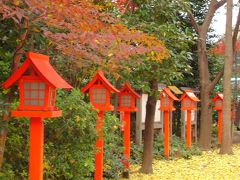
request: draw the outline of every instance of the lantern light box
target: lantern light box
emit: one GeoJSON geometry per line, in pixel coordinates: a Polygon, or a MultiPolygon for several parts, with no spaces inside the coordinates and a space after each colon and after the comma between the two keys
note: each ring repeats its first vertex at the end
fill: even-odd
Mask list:
{"type": "Polygon", "coordinates": [[[185,90],[183,95],[182,95],[180,99],[181,103],[181,110],[196,110],[197,108],[197,102],[199,102],[200,101],[191,90],[185,90]]]}
{"type": "Polygon", "coordinates": [[[103,72],[99,70],[96,74],[94,78],[82,89],[81,90],[83,93],[88,92],[89,92],[90,102],[94,107],[94,108],[99,110],[102,111],[111,111],[115,108],[110,104],[110,92],[119,93],[119,91],[109,83],[109,82],[105,77],[103,72]]]}
{"type": "Polygon", "coordinates": [[[169,110],[174,111],[175,109],[173,105],[174,100],[175,101],[176,101],[180,100],[173,94],[169,88],[164,88],[161,93],[160,96],[160,106],[159,110],[167,111],[169,110]]]}
{"type": "Polygon", "coordinates": [[[136,104],[135,102],[136,98],[140,98],[140,97],[131,87],[129,83],[125,83],[123,87],[120,89],[119,98],[119,104],[118,111],[124,111],[124,112],[128,111],[130,112],[137,111],[136,104]]]}
{"type": "Polygon", "coordinates": [[[218,93],[213,99],[212,101],[214,104],[213,110],[217,110],[218,114],[218,119],[217,123],[218,129],[218,144],[221,144],[222,134],[222,116],[223,100],[223,93],[218,93]]]}
{"type": "Polygon", "coordinates": [[[223,93],[218,93],[214,98],[212,101],[213,101],[214,105],[213,110],[222,110],[223,102],[223,93]]]}
{"type": "Polygon", "coordinates": [[[58,108],[55,105],[56,92],[56,88],[61,88],[68,89],[72,88],[66,81],[62,79],[59,75],[53,68],[49,62],[49,58],[48,56],[31,52],[27,52],[26,55],[26,59],[20,68],[13,73],[2,85],[4,88],[8,88],[16,83],[18,84],[20,104],[17,108],[17,110],[12,112],[12,116],[38,117],[36,114],[40,111],[57,112],[58,108]],[[35,112],[35,116],[33,113],[35,112]]]}

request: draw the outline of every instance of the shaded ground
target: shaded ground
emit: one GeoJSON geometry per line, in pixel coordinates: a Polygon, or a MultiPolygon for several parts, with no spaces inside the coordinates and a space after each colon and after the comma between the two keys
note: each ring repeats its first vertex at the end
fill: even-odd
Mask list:
{"type": "Polygon", "coordinates": [[[200,156],[194,156],[188,160],[184,159],[172,160],[155,160],[153,165],[154,169],[154,173],[149,175],[145,175],[137,173],[139,166],[133,166],[131,169],[131,174],[130,179],[143,180],[160,180],[164,179],[185,180],[183,179],[192,180],[198,179],[207,180],[216,180],[220,179],[233,180],[240,180],[240,145],[233,145],[234,155],[218,155],[219,150],[205,152],[200,156]]]}

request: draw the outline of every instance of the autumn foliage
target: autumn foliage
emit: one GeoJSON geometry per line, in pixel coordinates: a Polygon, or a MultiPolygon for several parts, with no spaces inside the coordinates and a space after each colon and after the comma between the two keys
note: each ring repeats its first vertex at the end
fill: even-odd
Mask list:
{"type": "Polygon", "coordinates": [[[11,1],[3,1],[0,5],[0,13],[3,19],[12,18],[17,23],[22,23],[23,18],[32,23],[37,21],[42,23],[45,25],[38,30],[41,31],[49,38],[49,45],[54,46],[63,54],[67,56],[72,60],[75,60],[80,67],[95,64],[108,67],[114,71],[122,62],[131,60],[132,57],[139,57],[139,55],[144,55],[149,60],[157,61],[161,62],[163,59],[167,59],[169,55],[168,51],[162,42],[152,35],[148,35],[135,29],[129,29],[118,19],[111,14],[103,11],[101,12],[98,11],[98,6],[87,0],[83,0],[79,1],[75,0],[58,0],[54,1],[46,0],[39,1],[33,0],[13,0],[11,1]]]}
{"type": "MultiPolygon", "coordinates": [[[[225,45],[224,40],[223,42],[222,40],[218,42],[215,47],[210,50],[213,54],[220,55],[224,55],[225,49],[225,45]]],[[[237,41],[235,46],[237,51],[239,51],[240,49],[240,42],[238,41],[237,41]]]]}

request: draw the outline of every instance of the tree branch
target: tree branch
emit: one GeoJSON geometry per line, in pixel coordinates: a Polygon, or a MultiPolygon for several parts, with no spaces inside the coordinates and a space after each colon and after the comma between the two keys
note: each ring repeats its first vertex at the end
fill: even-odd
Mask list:
{"type": "Polygon", "coordinates": [[[240,7],[239,7],[237,19],[234,30],[232,39],[233,47],[233,53],[235,54],[236,49],[236,45],[237,37],[239,29],[240,21],[240,7]]]}
{"type": "Polygon", "coordinates": [[[226,0],[223,0],[219,1],[216,5],[216,7],[217,9],[224,5],[226,2],[226,0]]]}
{"type": "Polygon", "coordinates": [[[197,33],[199,34],[200,30],[200,28],[194,17],[194,16],[190,10],[187,10],[187,13],[191,23],[197,33]]]}
{"type": "Polygon", "coordinates": [[[202,30],[204,31],[202,32],[204,36],[207,34],[210,24],[211,23],[215,13],[217,9],[224,5],[226,2],[226,0],[222,0],[218,2],[217,0],[212,0],[210,3],[208,11],[204,19],[203,25],[201,26],[203,26],[202,30]]]}
{"type": "Polygon", "coordinates": [[[209,85],[208,88],[210,92],[211,92],[222,77],[224,73],[224,65],[222,68],[218,73],[214,79],[209,85]]]}
{"type": "Polygon", "coordinates": [[[19,39],[21,40],[21,43],[20,44],[16,46],[15,51],[13,57],[11,68],[11,73],[14,73],[17,69],[19,65],[20,60],[22,55],[23,50],[23,46],[24,46],[28,37],[29,31],[30,31],[29,26],[29,20],[25,18],[24,19],[23,24],[23,28],[27,30],[21,35],[19,39]]]}

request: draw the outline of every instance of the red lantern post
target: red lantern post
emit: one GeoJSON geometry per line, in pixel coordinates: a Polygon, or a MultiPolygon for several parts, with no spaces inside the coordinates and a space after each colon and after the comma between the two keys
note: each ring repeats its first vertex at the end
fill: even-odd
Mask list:
{"type": "Polygon", "coordinates": [[[197,102],[199,102],[200,101],[191,90],[185,90],[183,95],[182,95],[180,99],[181,103],[181,110],[187,110],[187,119],[186,136],[186,147],[189,148],[191,147],[191,136],[192,138],[191,131],[191,110],[196,110],[197,108],[197,102]]]}
{"type": "Polygon", "coordinates": [[[82,89],[80,90],[84,93],[85,93],[89,92],[90,102],[93,105],[94,109],[99,110],[98,115],[98,117],[96,121],[96,128],[98,135],[96,142],[95,164],[95,168],[94,177],[95,180],[102,180],[103,178],[103,138],[102,131],[104,115],[104,111],[111,111],[115,108],[110,104],[110,94],[111,92],[115,93],[119,93],[119,91],[113,87],[105,77],[102,71],[97,71],[97,73],[93,79],[82,89]]]}
{"type": "Polygon", "coordinates": [[[55,106],[56,88],[63,88],[68,89],[73,88],[66,82],[65,82],[53,68],[49,62],[49,57],[41,54],[37,54],[29,51],[26,55],[26,59],[20,68],[13,73],[2,85],[4,88],[8,88],[17,83],[19,91],[20,104],[15,111],[12,112],[12,116],[17,117],[30,117],[30,138],[29,161],[29,180],[39,180],[43,179],[43,152],[44,132],[44,128],[43,119],[46,118],[57,117],[61,116],[62,112],[55,106]]]}
{"type": "Polygon", "coordinates": [[[213,98],[212,102],[213,100],[214,105],[213,110],[217,110],[218,112],[218,125],[217,123],[218,129],[218,144],[221,144],[222,134],[222,115],[223,99],[223,93],[219,93],[213,98]]]}
{"type": "Polygon", "coordinates": [[[123,122],[124,140],[124,160],[123,162],[127,170],[123,175],[125,178],[129,178],[129,171],[130,163],[129,165],[130,155],[130,112],[138,111],[137,110],[135,102],[136,98],[140,98],[140,97],[131,87],[129,83],[125,83],[123,87],[120,89],[119,98],[119,105],[118,110],[120,113],[121,114],[120,119],[121,117],[121,122],[123,122]]]}
{"type": "Polygon", "coordinates": [[[164,111],[164,155],[165,157],[169,157],[169,111],[174,111],[176,110],[173,105],[173,102],[177,100],[179,100],[171,91],[169,88],[164,88],[160,94],[160,99],[159,97],[160,102],[160,106],[159,110],[164,111]]]}

